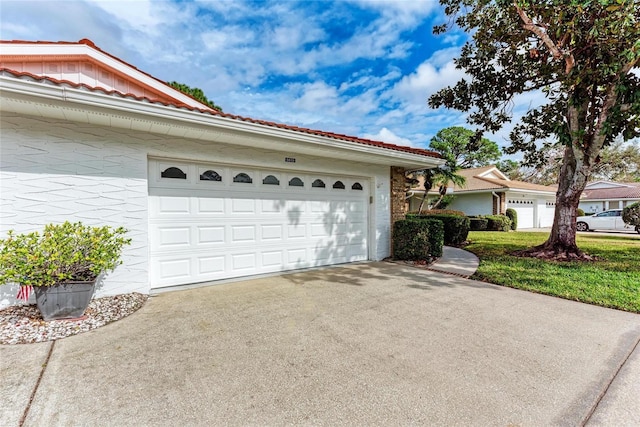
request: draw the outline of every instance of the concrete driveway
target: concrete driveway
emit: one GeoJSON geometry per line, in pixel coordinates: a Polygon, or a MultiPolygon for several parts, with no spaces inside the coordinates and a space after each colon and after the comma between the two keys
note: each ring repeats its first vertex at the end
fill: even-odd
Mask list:
{"type": "Polygon", "coordinates": [[[27,408],[25,426],[370,425],[580,425],[588,421],[598,425],[638,425],[640,359],[634,351],[640,339],[640,316],[394,264],[367,263],[161,294],[134,315],[100,329],[52,343],[0,347],[2,370],[0,397],[2,425],[18,425],[27,408]]]}

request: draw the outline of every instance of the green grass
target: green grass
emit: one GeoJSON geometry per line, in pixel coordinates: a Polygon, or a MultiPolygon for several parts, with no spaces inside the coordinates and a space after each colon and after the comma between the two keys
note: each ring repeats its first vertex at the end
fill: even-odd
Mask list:
{"type": "Polygon", "coordinates": [[[610,236],[586,235],[582,234],[577,237],[578,246],[586,253],[596,256],[600,260],[593,262],[555,262],[529,258],[522,258],[509,255],[515,250],[527,248],[543,243],[548,238],[548,233],[534,232],[470,232],[468,239],[471,243],[464,248],[480,257],[480,266],[472,278],[496,284],[632,312],[640,313],[640,240],[622,235],[610,236]]]}

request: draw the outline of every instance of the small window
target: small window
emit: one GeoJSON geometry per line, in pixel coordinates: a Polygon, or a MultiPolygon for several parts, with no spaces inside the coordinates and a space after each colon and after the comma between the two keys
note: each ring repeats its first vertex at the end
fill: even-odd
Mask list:
{"type": "Polygon", "coordinates": [[[186,173],[183,172],[180,168],[174,167],[170,167],[161,173],[161,177],[163,178],[182,179],[186,179],[187,177],[186,173]]]}
{"type": "Polygon", "coordinates": [[[253,182],[251,177],[248,174],[244,173],[239,173],[233,178],[233,182],[240,183],[251,183],[253,182]]]}
{"type": "Polygon", "coordinates": [[[320,179],[316,179],[312,184],[312,187],[317,188],[325,188],[326,186],[324,182],[320,179]]]}
{"type": "Polygon", "coordinates": [[[351,188],[353,189],[351,190],[359,190],[359,191],[363,190],[363,188],[361,184],[357,182],[353,184],[351,188]]]}
{"type": "Polygon", "coordinates": [[[280,181],[274,176],[273,175],[269,175],[265,177],[262,182],[265,185],[280,185],[280,181]]]}
{"type": "Polygon", "coordinates": [[[215,171],[211,170],[206,171],[200,175],[200,180],[203,181],[215,181],[219,182],[222,181],[222,177],[215,171]]]}
{"type": "Polygon", "coordinates": [[[336,189],[345,189],[345,185],[340,181],[336,181],[333,185],[333,188],[336,189]]]}
{"type": "Polygon", "coordinates": [[[289,186],[296,187],[304,187],[304,183],[303,182],[300,178],[296,177],[293,177],[289,182],[289,186]]]}

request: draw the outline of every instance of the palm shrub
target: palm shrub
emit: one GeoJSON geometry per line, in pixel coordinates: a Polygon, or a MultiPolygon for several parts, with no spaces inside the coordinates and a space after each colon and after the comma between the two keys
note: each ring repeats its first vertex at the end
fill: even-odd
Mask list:
{"type": "Polygon", "coordinates": [[[517,212],[516,210],[512,208],[508,208],[507,210],[506,208],[506,215],[511,221],[511,230],[516,230],[517,228],[517,212]]]}

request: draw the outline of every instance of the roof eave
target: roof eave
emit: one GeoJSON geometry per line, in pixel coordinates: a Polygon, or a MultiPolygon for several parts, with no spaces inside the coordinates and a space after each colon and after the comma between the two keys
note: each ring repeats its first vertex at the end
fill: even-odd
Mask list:
{"type": "Polygon", "coordinates": [[[110,122],[109,126],[135,130],[142,120],[155,122],[155,132],[168,135],[243,145],[254,146],[258,139],[262,147],[282,151],[294,148],[301,152],[328,157],[336,157],[334,150],[344,154],[348,153],[358,161],[401,167],[406,169],[433,168],[444,163],[444,159],[349,141],[282,128],[233,119],[205,112],[200,112],[158,104],[97,93],[91,91],[50,84],[35,83],[25,80],[0,76],[0,88],[2,92],[1,110],[53,118],[60,118],[60,110],[65,108],[65,116],[68,120],[94,124],[93,115],[99,115],[103,122],[105,113],[119,118],[110,122]],[[26,103],[38,104],[38,108],[29,108],[26,103]],[[18,101],[11,104],[6,103],[11,99],[18,101]],[[286,140],[289,144],[283,144],[286,140]]]}

